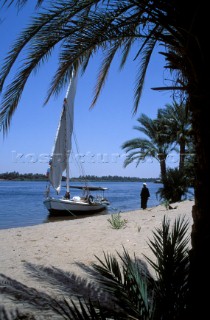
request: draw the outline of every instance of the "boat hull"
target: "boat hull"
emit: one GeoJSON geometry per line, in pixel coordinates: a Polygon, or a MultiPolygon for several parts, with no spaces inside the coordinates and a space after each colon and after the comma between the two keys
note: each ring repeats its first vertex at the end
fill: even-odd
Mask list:
{"type": "Polygon", "coordinates": [[[46,198],[43,202],[50,214],[54,214],[58,215],[59,214],[66,215],[83,214],[81,215],[88,214],[92,214],[97,213],[103,211],[107,209],[107,204],[105,203],[97,203],[99,202],[91,203],[83,201],[76,201],[72,200],[64,199],[46,198]]]}

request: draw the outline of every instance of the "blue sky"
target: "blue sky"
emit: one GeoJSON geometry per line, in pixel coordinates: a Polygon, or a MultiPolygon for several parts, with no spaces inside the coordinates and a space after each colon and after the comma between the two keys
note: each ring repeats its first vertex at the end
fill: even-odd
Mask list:
{"type": "MultiPolygon", "coordinates": [[[[152,118],[156,117],[157,109],[163,107],[172,101],[169,93],[153,91],[151,87],[163,86],[166,77],[163,67],[163,59],[159,54],[155,53],[151,60],[147,75],[143,93],[136,116],[132,115],[134,85],[137,66],[133,60],[134,55],[130,57],[130,61],[123,70],[119,72],[119,56],[115,59],[104,88],[94,108],[90,110],[93,93],[100,61],[100,55],[96,56],[91,62],[85,74],[79,79],[75,102],[75,121],[74,125],[78,148],[73,147],[74,154],[82,163],[84,174],[100,176],[107,175],[115,175],[147,178],[152,177],[159,177],[160,172],[159,163],[154,160],[150,160],[137,166],[133,163],[126,168],[122,167],[126,155],[120,146],[126,141],[139,136],[139,132],[132,128],[137,124],[137,118],[143,113],[152,118]]],[[[48,162],[53,146],[62,106],[65,91],[58,97],[52,97],[46,106],[43,105],[52,75],[57,66],[56,52],[50,59],[48,63],[43,66],[32,76],[26,86],[17,110],[12,120],[9,132],[5,139],[0,132],[0,173],[15,171],[22,173],[46,173],[48,166],[48,162]]],[[[15,8],[0,11],[1,21],[0,26],[1,42],[0,61],[1,65],[11,44],[28,21],[31,10],[30,4],[18,14],[15,8]]],[[[83,173],[70,160],[70,168],[72,176],[77,176],[83,173]]]]}

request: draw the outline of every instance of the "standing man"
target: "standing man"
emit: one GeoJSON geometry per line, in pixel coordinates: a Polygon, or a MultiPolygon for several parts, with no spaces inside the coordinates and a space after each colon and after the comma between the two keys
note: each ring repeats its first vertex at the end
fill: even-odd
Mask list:
{"type": "Polygon", "coordinates": [[[143,210],[147,208],[147,203],[149,196],[150,198],[150,193],[146,183],[143,183],[143,186],[140,193],[141,201],[141,207],[143,210]]]}

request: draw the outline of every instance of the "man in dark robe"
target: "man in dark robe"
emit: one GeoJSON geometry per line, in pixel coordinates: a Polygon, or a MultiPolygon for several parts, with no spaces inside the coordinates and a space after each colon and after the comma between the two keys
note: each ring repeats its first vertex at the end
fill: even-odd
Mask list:
{"type": "Polygon", "coordinates": [[[146,209],[147,207],[147,203],[149,196],[150,198],[150,193],[148,188],[147,187],[146,183],[143,183],[143,186],[140,193],[141,201],[141,207],[142,209],[146,209]]]}

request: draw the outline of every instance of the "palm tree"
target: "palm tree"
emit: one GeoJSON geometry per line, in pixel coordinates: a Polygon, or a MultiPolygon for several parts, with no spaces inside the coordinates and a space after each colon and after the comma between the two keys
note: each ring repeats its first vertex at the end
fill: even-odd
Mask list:
{"type": "Polygon", "coordinates": [[[169,203],[173,203],[178,202],[184,199],[186,199],[186,196],[188,192],[189,185],[189,181],[188,177],[184,174],[185,172],[176,168],[168,168],[165,175],[162,180],[163,186],[164,187],[159,188],[156,194],[160,199],[163,199],[169,203]]]}
{"type": "MultiPolygon", "coordinates": [[[[4,133],[8,130],[12,117],[20,99],[26,83],[32,71],[39,67],[41,62],[46,62],[56,45],[60,44],[59,66],[51,83],[46,102],[53,93],[58,93],[62,86],[69,80],[70,70],[72,66],[76,68],[80,63],[85,71],[90,58],[101,48],[104,56],[92,105],[94,105],[105,81],[111,64],[116,53],[120,51],[122,55],[121,66],[125,64],[131,48],[137,48],[135,58],[139,63],[134,92],[134,111],[136,111],[140,100],[147,68],[155,47],[161,46],[162,50],[160,54],[164,55],[166,63],[165,67],[171,71],[171,86],[155,88],[157,90],[172,90],[176,93],[181,91],[187,102],[187,107],[192,114],[192,128],[195,140],[196,163],[195,204],[193,208],[192,248],[190,257],[191,261],[191,285],[192,319],[203,318],[208,314],[208,298],[206,293],[210,285],[210,276],[208,268],[208,254],[210,246],[210,209],[209,194],[210,158],[208,137],[210,136],[209,115],[209,61],[206,35],[208,28],[208,2],[202,0],[198,2],[174,0],[169,1],[149,0],[142,1],[136,0],[71,0],[51,2],[44,0],[37,0],[36,3],[49,4],[45,11],[41,10],[32,21],[31,25],[24,30],[8,54],[0,74],[0,90],[4,89],[5,82],[9,76],[11,68],[17,61],[20,54],[29,46],[30,50],[28,50],[17,74],[6,89],[1,106],[0,122],[4,133]]],[[[4,0],[3,5],[16,3],[22,6],[29,1],[26,0],[4,0]]]]}
{"type": "Polygon", "coordinates": [[[159,161],[161,172],[161,179],[163,186],[158,190],[157,194],[160,198],[168,201],[171,203],[180,201],[187,193],[189,185],[189,181],[186,176],[184,171],[185,167],[184,164],[185,164],[184,160],[186,155],[186,145],[189,139],[189,133],[190,125],[186,118],[185,106],[174,103],[174,105],[167,104],[164,109],[159,109],[157,119],[153,120],[143,114],[136,120],[143,126],[136,126],[133,128],[145,134],[150,139],[137,138],[127,141],[122,145],[122,149],[124,149],[128,155],[124,163],[124,167],[135,161],[137,166],[148,157],[154,158],[159,161]],[[166,169],[166,161],[167,157],[171,151],[176,149],[176,144],[180,144],[180,157],[179,170],[175,169],[166,169]]]}
{"type": "Polygon", "coordinates": [[[186,104],[173,101],[173,103],[171,104],[167,104],[166,103],[165,108],[161,109],[158,110],[158,117],[161,119],[165,129],[167,130],[167,135],[170,139],[168,140],[173,142],[179,145],[179,152],[180,156],[179,165],[179,170],[182,171],[184,170],[184,165],[187,145],[191,142],[191,135],[190,137],[191,129],[191,125],[188,116],[186,108],[186,104]]]}
{"type": "Polygon", "coordinates": [[[166,172],[166,159],[168,155],[174,148],[170,142],[166,141],[167,136],[166,138],[162,133],[161,127],[163,122],[160,123],[158,120],[159,119],[153,120],[144,114],[142,114],[137,120],[141,126],[134,126],[134,130],[135,129],[145,134],[149,138],[135,138],[130,140],[123,143],[122,147],[128,155],[124,162],[125,167],[131,163],[135,161],[137,166],[143,161],[144,161],[148,158],[153,158],[157,160],[160,164],[161,179],[165,178],[166,172]]]}
{"type": "Polygon", "coordinates": [[[178,150],[180,157],[179,164],[179,168],[168,168],[165,175],[162,179],[163,187],[158,190],[157,194],[160,198],[165,200],[169,203],[172,203],[180,201],[187,195],[189,186],[192,185],[192,178],[194,170],[186,172],[186,161],[189,169],[189,163],[191,167],[193,164],[192,162],[193,158],[188,156],[189,150],[193,147],[193,142],[191,132],[191,125],[189,120],[189,114],[186,109],[186,104],[182,102],[179,103],[174,100],[172,104],[166,104],[164,108],[158,110],[158,116],[161,123],[161,127],[166,139],[168,139],[168,143],[174,143],[174,147],[179,146],[178,150]]]}

